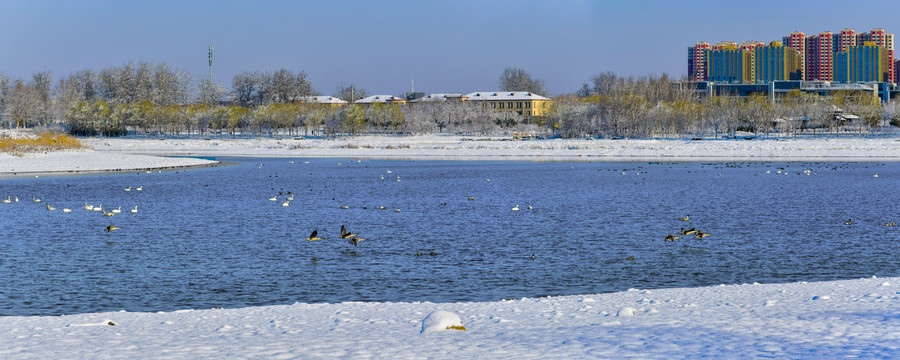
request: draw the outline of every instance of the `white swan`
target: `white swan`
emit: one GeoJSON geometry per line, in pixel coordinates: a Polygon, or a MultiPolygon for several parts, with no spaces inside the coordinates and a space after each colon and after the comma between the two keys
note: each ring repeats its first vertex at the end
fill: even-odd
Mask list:
{"type": "Polygon", "coordinates": [[[129,210],[132,212],[130,213],[137,213],[138,211],[138,206],[135,206],[134,209],[129,210]]]}
{"type": "Polygon", "coordinates": [[[41,202],[41,199],[39,199],[34,196],[32,196],[33,202],[41,202]]]}
{"type": "Polygon", "coordinates": [[[121,207],[120,205],[117,209],[111,210],[112,213],[117,213],[115,214],[121,213],[121,207]]]}
{"type": "Polygon", "coordinates": [[[516,207],[511,208],[512,211],[519,211],[520,209],[519,210],[519,205],[514,206],[516,207]]]}
{"type": "Polygon", "coordinates": [[[88,210],[93,210],[93,205],[90,205],[85,202],[83,208],[83,209],[88,210]]]}
{"type": "Polygon", "coordinates": [[[72,210],[69,208],[64,208],[62,211],[65,213],[70,213],[72,210]]]}
{"type": "Polygon", "coordinates": [[[290,201],[286,201],[282,203],[283,208],[284,207],[288,207],[290,205],[290,201]]]}
{"type": "Polygon", "coordinates": [[[143,186],[140,186],[134,190],[138,191],[142,191],[143,190],[143,186]]]}
{"type": "Polygon", "coordinates": [[[2,200],[2,203],[11,203],[11,196],[7,196],[9,197],[5,200],[2,200]]]}
{"type": "Polygon", "coordinates": [[[132,189],[132,187],[130,186],[126,188],[124,188],[124,191],[131,191],[132,189]]]}
{"type": "Polygon", "coordinates": [[[48,211],[54,211],[57,209],[54,207],[50,206],[50,204],[48,203],[46,204],[45,204],[47,208],[48,211]]]}
{"type": "Polygon", "coordinates": [[[269,201],[273,201],[273,202],[277,201],[277,196],[272,196],[274,197],[268,198],[269,201]]]}
{"type": "Polygon", "coordinates": [[[102,203],[100,204],[92,209],[94,211],[103,211],[102,208],[102,203]]]}

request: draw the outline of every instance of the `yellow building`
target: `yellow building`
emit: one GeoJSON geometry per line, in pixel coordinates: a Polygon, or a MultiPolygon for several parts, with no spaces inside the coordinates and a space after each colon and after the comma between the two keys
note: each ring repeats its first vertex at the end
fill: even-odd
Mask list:
{"type": "Polygon", "coordinates": [[[474,102],[482,104],[483,107],[492,109],[498,111],[514,111],[525,118],[538,117],[543,116],[552,99],[528,92],[520,91],[495,91],[491,92],[475,92],[465,95],[467,102],[474,102]]]}

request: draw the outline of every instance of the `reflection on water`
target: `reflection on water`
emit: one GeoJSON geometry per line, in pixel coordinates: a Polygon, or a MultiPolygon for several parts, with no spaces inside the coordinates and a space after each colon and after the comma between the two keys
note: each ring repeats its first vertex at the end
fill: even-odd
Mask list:
{"type": "Polygon", "coordinates": [[[239,162],[233,166],[173,172],[6,179],[0,181],[0,197],[17,196],[20,201],[0,205],[0,315],[41,315],[122,310],[145,311],[319,302],[364,301],[483,301],[531,296],[596,293],[638,288],[681,287],[726,283],[799,281],[900,275],[900,228],[883,225],[896,219],[896,185],[900,175],[898,163],[714,163],[545,163],[523,162],[360,161],[345,159],[225,159],[239,162]],[[367,239],[355,246],[339,236],[341,225],[367,239]],[[85,203],[123,211],[113,217],[82,209],[85,203]],[[712,235],[699,240],[679,232],[692,227],[712,235]],[[323,240],[304,241],[315,228],[323,240]],[[684,237],[671,242],[663,241],[668,233],[684,237]],[[110,224],[123,228],[112,232],[102,231],[110,224]],[[295,195],[288,207],[282,205],[289,193],[295,195]],[[123,191],[141,185],[144,191],[123,191]],[[137,204],[139,213],[128,212],[137,204]]]}

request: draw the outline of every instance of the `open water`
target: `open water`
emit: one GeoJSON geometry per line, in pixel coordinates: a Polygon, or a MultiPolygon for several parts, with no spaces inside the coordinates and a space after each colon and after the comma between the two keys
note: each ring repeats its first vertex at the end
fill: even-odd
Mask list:
{"type": "Polygon", "coordinates": [[[884,224],[900,219],[897,206],[900,163],[631,163],[575,162],[359,161],[347,159],[218,159],[232,161],[235,165],[181,171],[0,179],[0,198],[18,197],[20,202],[0,203],[0,315],[49,315],[109,311],[158,311],[316,302],[371,301],[489,301],[511,298],[599,293],[638,288],[687,287],[733,283],[810,281],[900,275],[900,228],[884,224]],[[663,238],[692,227],[712,235],[699,240],[690,235],[669,243],[663,238]],[[338,236],[341,225],[367,239],[354,246],[338,236]],[[123,211],[111,217],[83,209],[84,203],[123,211]],[[314,229],[323,240],[304,241],[314,229]],[[286,208],[282,205],[289,191],[295,197],[286,208]],[[108,224],[123,228],[105,233],[108,224]]]}

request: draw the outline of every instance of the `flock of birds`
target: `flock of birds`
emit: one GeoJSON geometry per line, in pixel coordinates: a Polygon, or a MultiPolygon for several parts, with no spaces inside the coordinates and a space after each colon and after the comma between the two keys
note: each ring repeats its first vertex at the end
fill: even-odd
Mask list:
{"type": "MultiPolygon", "coordinates": [[[[358,233],[352,233],[346,229],[345,225],[342,225],[340,231],[341,232],[340,237],[342,239],[348,239],[348,243],[358,246],[361,241],[368,240],[367,238],[363,238],[357,237],[358,233]]],[[[313,230],[309,237],[304,240],[309,241],[323,240],[323,238],[318,237],[318,229],[313,230]]]]}
{"type": "MultiPolygon", "coordinates": [[[[111,217],[123,213],[121,206],[107,211],[103,207],[102,203],[96,206],[84,202],[82,209],[86,211],[99,212],[104,216],[111,217]]],[[[43,203],[45,206],[47,211],[56,211],[57,208],[43,201],[43,200],[32,195],[32,203],[43,203]]],[[[19,197],[10,195],[5,199],[0,201],[0,203],[10,204],[19,202],[19,197]]],[[[112,225],[108,225],[103,231],[109,232],[123,228],[112,225]]],[[[143,185],[136,188],[132,186],[122,189],[127,192],[132,190],[139,191],[143,191],[143,185]]],[[[60,210],[64,213],[71,213],[73,208],[63,208],[60,210]]],[[[138,207],[136,204],[133,209],[127,210],[131,213],[138,213],[138,207]]]]}

